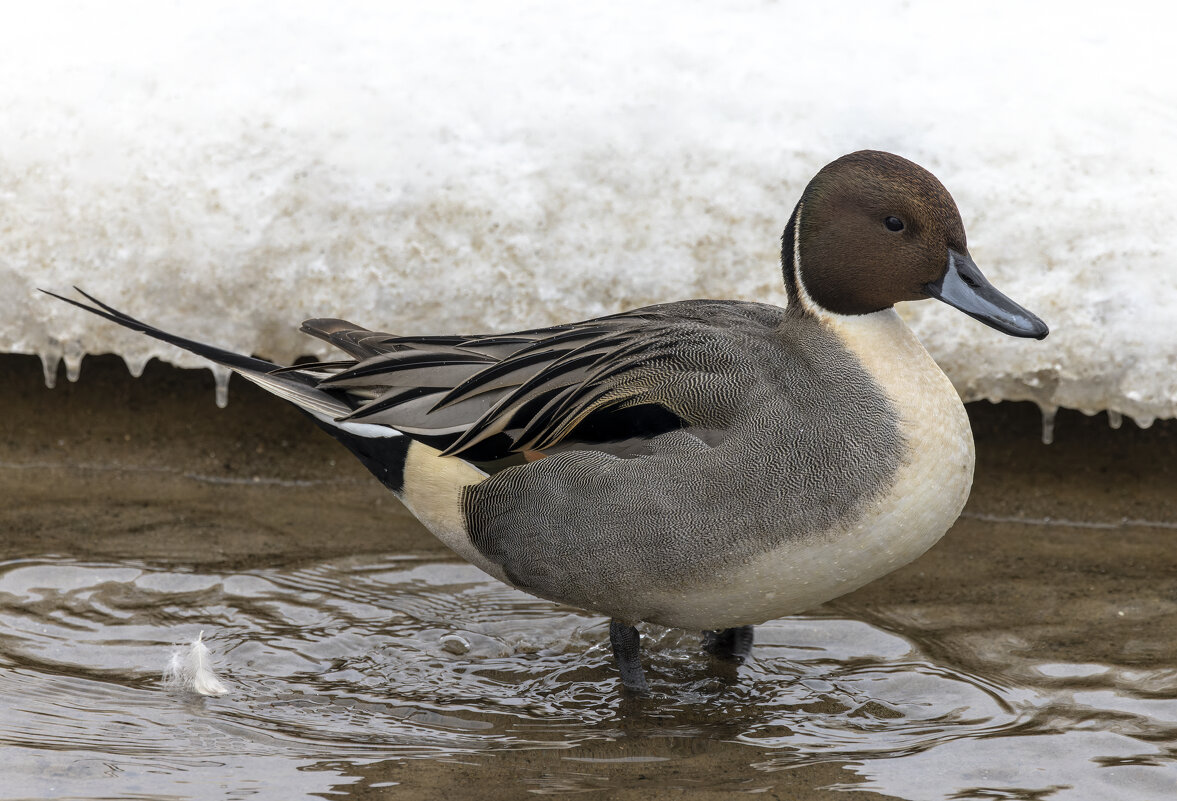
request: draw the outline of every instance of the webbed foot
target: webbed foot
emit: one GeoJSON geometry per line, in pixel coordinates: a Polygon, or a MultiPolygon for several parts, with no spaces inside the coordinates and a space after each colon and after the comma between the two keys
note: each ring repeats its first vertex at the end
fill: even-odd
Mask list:
{"type": "Polygon", "coordinates": [[[702,645],[705,651],[721,659],[741,664],[750,656],[753,643],[753,625],[748,625],[716,631],[704,631],[702,645]]]}

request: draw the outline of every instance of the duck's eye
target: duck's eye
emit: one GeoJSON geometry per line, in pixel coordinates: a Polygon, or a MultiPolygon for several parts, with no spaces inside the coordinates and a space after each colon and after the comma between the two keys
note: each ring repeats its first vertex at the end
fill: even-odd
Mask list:
{"type": "Polygon", "coordinates": [[[894,216],[889,216],[885,218],[884,223],[888,230],[895,232],[903,230],[905,226],[902,220],[894,216]]]}

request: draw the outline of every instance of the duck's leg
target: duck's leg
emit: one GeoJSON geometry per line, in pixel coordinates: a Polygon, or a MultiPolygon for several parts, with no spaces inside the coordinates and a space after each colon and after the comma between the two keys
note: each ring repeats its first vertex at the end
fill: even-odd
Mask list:
{"type": "Polygon", "coordinates": [[[610,642],[620,673],[623,686],[634,693],[647,694],[649,690],[641,663],[640,650],[640,635],[635,626],[623,624],[616,620],[610,620],[610,642]]]}
{"type": "Polygon", "coordinates": [[[703,631],[703,647],[708,653],[725,660],[740,664],[750,655],[753,643],[753,625],[725,629],[721,631],[703,631]]]}

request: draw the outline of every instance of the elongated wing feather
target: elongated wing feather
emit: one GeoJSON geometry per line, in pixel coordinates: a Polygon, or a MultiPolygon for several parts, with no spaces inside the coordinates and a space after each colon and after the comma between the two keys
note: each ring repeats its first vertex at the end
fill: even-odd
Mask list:
{"type": "MultiPolygon", "coordinates": [[[[340,345],[361,359],[349,367],[333,368],[324,362],[321,369],[334,372],[320,381],[321,388],[347,392],[360,403],[343,420],[390,426],[442,448],[445,454],[480,460],[554,448],[577,436],[578,427],[601,414],[649,405],[662,408],[661,420],[677,420],[681,426],[723,426],[715,420],[717,396],[730,400],[740,395],[740,365],[730,340],[752,330],[759,337],[772,328],[750,318],[765,314],[758,304],[698,301],[657,306],[584,322],[494,336],[470,337],[407,337],[369,332],[342,321],[309,321],[303,328],[340,345]]],[[[610,435],[629,436],[623,429],[610,435]]]]}

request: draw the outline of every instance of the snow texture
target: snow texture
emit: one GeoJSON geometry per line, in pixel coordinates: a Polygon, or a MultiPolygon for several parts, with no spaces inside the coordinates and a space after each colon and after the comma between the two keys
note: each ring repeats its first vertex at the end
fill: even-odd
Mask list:
{"type": "Polygon", "coordinates": [[[60,357],[74,377],[84,353],[116,352],[136,374],[152,356],[194,367],[200,360],[103,322],[35,292],[77,285],[137,316],[182,334],[281,360],[328,350],[295,330],[307,316],[344,316],[364,325],[408,333],[485,332],[578,319],[660,301],[709,296],[784,302],[777,263],[780,231],[807,180],[825,163],[856,148],[889,149],[925,165],[945,183],[962,209],[974,258],[995,284],[1047,320],[1053,331],[1045,343],[1009,339],[932,300],[901,310],[966,399],[1012,399],[1130,415],[1142,424],[1177,414],[1177,58],[1165,4],[860,2],[839,5],[791,2],[516,3],[170,3],[153,1],[108,5],[27,4],[6,14],[0,45],[0,351],[40,354],[54,377],[60,357]]]}

